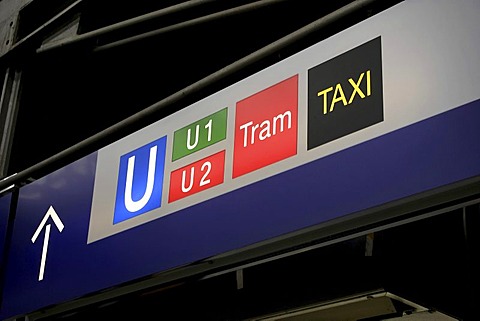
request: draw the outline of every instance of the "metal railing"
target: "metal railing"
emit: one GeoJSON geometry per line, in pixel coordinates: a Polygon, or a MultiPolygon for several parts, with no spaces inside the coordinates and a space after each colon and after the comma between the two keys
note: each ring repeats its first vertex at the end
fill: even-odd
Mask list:
{"type": "MultiPolygon", "coordinates": [[[[312,22],[297,30],[242,58],[171,95],[151,105],[137,113],[78,143],[12,176],[7,177],[0,181],[0,192],[14,185],[22,184],[28,181],[44,168],[52,166],[59,163],[63,160],[79,154],[109,137],[114,136],[130,126],[147,119],[154,114],[178,102],[187,97],[199,92],[207,87],[220,81],[250,66],[256,62],[279,51],[296,42],[320,30],[329,26],[343,18],[360,11],[379,0],[356,0],[312,22]]],[[[95,36],[101,33],[108,32],[115,29],[114,25],[82,36],[76,40],[95,36]]],[[[137,18],[130,21],[118,24],[115,28],[120,28],[145,18],[137,18]]],[[[269,0],[267,1],[257,1],[264,3],[276,2],[281,0],[269,0]]],[[[152,17],[161,13],[158,12],[148,17],[152,17]]],[[[210,18],[218,18],[218,15],[216,15],[210,18]]]]}

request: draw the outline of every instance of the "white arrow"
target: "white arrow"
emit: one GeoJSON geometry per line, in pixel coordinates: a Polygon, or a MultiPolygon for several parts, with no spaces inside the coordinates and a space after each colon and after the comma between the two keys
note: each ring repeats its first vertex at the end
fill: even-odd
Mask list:
{"type": "Polygon", "coordinates": [[[36,243],[35,242],[44,226],[45,226],[45,233],[42,251],[42,254],[39,275],[38,279],[39,281],[43,280],[46,258],[47,255],[49,238],[50,234],[51,224],[45,224],[50,216],[60,233],[64,230],[64,225],[60,219],[58,215],[52,206],[50,206],[36,230],[34,234],[31,239],[32,243],[36,243]]]}

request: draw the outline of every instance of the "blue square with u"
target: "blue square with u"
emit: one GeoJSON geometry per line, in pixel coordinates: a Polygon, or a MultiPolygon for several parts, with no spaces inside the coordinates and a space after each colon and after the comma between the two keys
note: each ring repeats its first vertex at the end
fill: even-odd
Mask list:
{"type": "Polygon", "coordinates": [[[116,224],[155,209],[161,207],[166,151],[166,143],[167,135],[152,142],[121,156],[120,159],[118,177],[113,224],[116,224]]]}

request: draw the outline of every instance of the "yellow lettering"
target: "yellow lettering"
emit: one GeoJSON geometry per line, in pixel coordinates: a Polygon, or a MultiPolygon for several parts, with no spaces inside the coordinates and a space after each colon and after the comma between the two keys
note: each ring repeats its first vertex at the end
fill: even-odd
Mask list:
{"type": "Polygon", "coordinates": [[[323,96],[323,114],[327,114],[329,112],[333,112],[335,107],[335,103],[342,102],[344,106],[351,104],[355,99],[357,95],[362,99],[372,94],[371,79],[371,70],[367,70],[367,71],[360,73],[357,80],[353,78],[348,79],[349,84],[352,86],[353,90],[349,98],[348,103],[344,91],[342,87],[342,83],[336,83],[334,92],[332,100],[329,104],[328,97],[328,93],[333,91],[334,86],[330,87],[318,92],[316,96],[323,96]],[[365,77],[366,79],[366,85],[361,86],[365,77]],[[329,109],[328,109],[327,105],[329,105],[329,109]]]}
{"type": "Polygon", "coordinates": [[[333,99],[330,108],[330,112],[332,112],[334,108],[335,103],[342,101],[345,106],[347,105],[347,102],[342,88],[340,83],[339,82],[336,86],[333,99]],[[339,92],[341,96],[337,97],[337,95],[339,92]]]}
{"type": "Polygon", "coordinates": [[[365,98],[365,94],[363,93],[359,87],[363,78],[364,74],[365,73],[361,73],[359,78],[357,82],[355,82],[352,78],[348,79],[349,82],[352,86],[354,90],[348,102],[348,104],[351,104],[357,92],[362,99],[365,98]]]}
{"type": "Polygon", "coordinates": [[[371,94],[371,87],[370,74],[370,70],[368,70],[366,71],[367,75],[367,96],[370,96],[371,94]]]}
{"type": "Polygon", "coordinates": [[[333,90],[333,87],[330,87],[322,91],[318,92],[317,96],[321,96],[324,95],[323,102],[323,108],[324,114],[327,114],[327,93],[333,90]]]}

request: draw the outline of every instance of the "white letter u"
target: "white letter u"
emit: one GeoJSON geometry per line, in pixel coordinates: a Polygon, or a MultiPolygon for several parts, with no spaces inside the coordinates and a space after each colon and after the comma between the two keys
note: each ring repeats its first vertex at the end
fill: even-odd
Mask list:
{"type": "Polygon", "coordinates": [[[187,140],[187,146],[188,150],[192,150],[193,149],[197,146],[199,138],[199,125],[196,125],[195,137],[195,141],[192,146],[191,142],[190,144],[191,138],[191,128],[188,129],[187,134],[188,135],[187,140]]]}
{"type": "Polygon", "coordinates": [[[182,192],[186,193],[188,192],[192,189],[193,185],[194,177],[194,167],[191,167],[190,172],[190,182],[188,187],[185,187],[186,173],[186,170],[183,170],[182,175],[182,184],[181,186],[182,192]]]}
{"type": "Polygon", "coordinates": [[[132,193],[133,177],[135,162],[135,156],[131,156],[128,160],[127,174],[126,179],[125,195],[124,200],[126,209],[130,212],[135,212],[141,210],[147,203],[149,201],[153,191],[156,163],[157,146],[156,145],[150,148],[149,163],[148,167],[147,184],[144,195],[137,201],[132,201],[132,193]]]}

